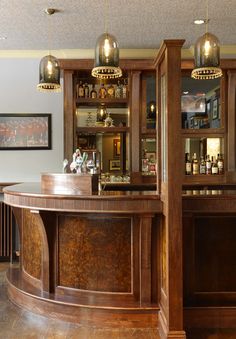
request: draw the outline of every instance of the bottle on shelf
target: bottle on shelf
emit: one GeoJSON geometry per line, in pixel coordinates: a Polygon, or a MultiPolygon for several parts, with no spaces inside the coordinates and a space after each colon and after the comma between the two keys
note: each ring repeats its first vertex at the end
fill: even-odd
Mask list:
{"type": "Polygon", "coordinates": [[[89,87],[87,83],[85,83],[84,86],[84,96],[85,98],[89,98],[89,87]]]}
{"type": "Polygon", "coordinates": [[[115,92],[115,97],[118,98],[122,98],[122,87],[120,81],[118,81],[117,86],[115,92]]]}
{"type": "Polygon", "coordinates": [[[212,173],[211,167],[212,169],[212,164],[210,158],[210,156],[208,155],[206,155],[206,174],[208,175],[212,173]]]}
{"type": "Polygon", "coordinates": [[[200,160],[199,173],[202,174],[206,174],[206,163],[203,156],[201,156],[200,160]]]}
{"type": "Polygon", "coordinates": [[[197,158],[197,154],[195,153],[193,154],[192,163],[192,174],[194,175],[198,175],[199,173],[199,163],[197,158]]]}
{"type": "Polygon", "coordinates": [[[110,98],[114,98],[115,96],[115,89],[113,85],[111,83],[107,88],[107,97],[110,98]]]}
{"type": "Polygon", "coordinates": [[[126,99],[128,95],[127,81],[125,78],[124,81],[122,95],[123,98],[126,99]]]}
{"type": "Polygon", "coordinates": [[[104,84],[101,84],[101,86],[99,90],[99,98],[103,99],[106,98],[107,94],[107,91],[105,87],[104,88],[104,84]]]}
{"type": "Polygon", "coordinates": [[[187,175],[191,175],[192,173],[192,165],[190,159],[190,155],[189,153],[185,153],[185,174],[187,175]]]}
{"type": "Polygon", "coordinates": [[[224,172],[224,165],[223,156],[222,154],[218,154],[217,161],[218,170],[218,174],[223,174],[224,172]]]}
{"type": "Polygon", "coordinates": [[[77,97],[80,98],[84,98],[85,97],[85,93],[84,88],[82,81],[80,81],[79,84],[77,93],[77,97]]]}
{"type": "Polygon", "coordinates": [[[218,172],[218,167],[217,163],[216,158],[215,156],[212,156],[212,164],[211,171],[212,175],[214,175],[218,174],[219,170],[218,172]]]}
{"type": "Polygon", "coordinates": [[[97,91],[95,89],[95,84],[93,84],[92,87],[92,89],[90,93],[90,98],[95,99],[97,98],[97,91]]]}

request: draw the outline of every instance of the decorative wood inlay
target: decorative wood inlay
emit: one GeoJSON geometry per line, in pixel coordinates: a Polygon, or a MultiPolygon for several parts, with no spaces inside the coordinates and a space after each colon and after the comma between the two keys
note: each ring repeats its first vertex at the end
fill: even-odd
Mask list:
{"type": "Polygon", "coordinates": [[[131,263],[132,241],[131,235],[132,233],[131,218],[112,218],[111,216],[107,218],[101,217],[92,218],[69,216],[59,216],[58,246],[59,256],[59,265],[58,269],[59,285],[78,289],[102,291],[107,292],[122,292],[131,293],[131,263]]]}
{"type": "Polygon", "coordinates": [[[24,269],[27,273],[35,278],[40,279],[41,277],[41,271],[42,249],[42,240],[38,222],[37,217],[28,210],[25,209],[23,213],[22,234],[23,240],[22,244],[23,254],[23,265],[24,269]]]}

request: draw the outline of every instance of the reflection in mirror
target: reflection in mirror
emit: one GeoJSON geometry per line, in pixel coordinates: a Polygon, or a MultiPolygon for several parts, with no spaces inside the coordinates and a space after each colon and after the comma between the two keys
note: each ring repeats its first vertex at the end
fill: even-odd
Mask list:
{"type": "Polygon", "coordinates": [[[142,174],[145,175],[155,175],[156,173],[156,158],[157,160],[156,153],[156,139],[154,138],[145,138],[143,139],[142,140],[142,157],[141,162],[142,174]]]}
{"type": "Polygon", "coordinates": [[[182,78],[182,92],[181,101],[182,123],[182,128],[187,129],[219,128],[221,127],[221,115],[220,92],[220,80],[219,78],[212,80],[196,80],[186,76],[182,78]]]}

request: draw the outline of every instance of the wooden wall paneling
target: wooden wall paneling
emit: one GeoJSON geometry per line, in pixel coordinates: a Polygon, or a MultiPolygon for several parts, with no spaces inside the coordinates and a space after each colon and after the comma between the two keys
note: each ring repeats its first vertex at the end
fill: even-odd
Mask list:
{"type": "Polygon", "coordinates": [[[19,261],[20,269],[22,269],[22,236],[22,231],[23,213],[23,209],[16,207],[12,207],[12,212],[14,215],[16,222],[16,224],[18,228],[19,234],[19,261]]]}
{"type": "Polygon", "coordinates": [[[75,146],[74,138],[75,136],[75,108],[74,99],[73,78],[73,74],[74,72],[70,70],[64,70],[64,158],[69,159],[71,159],[75,146]]]}
{"type": "MultiPolygon", "coordinates": [[[[180,118],[181,106],[180,100],[181,94],[181,50],[184,40],[165,40],[160,49],[155,63],[159,78],[164,74],[165,80],[163,84],[165,91],[165,97],[160,99],[166,101],[164,106],[160,105],[161,109],[165,107],[166,111],[161,113],[162,119],[165,113],[166,123],[162,129],[161,133],[165,132],[166,136],[165,145],[161,145],[161,147],[165,146],[166,168],[165,179],[162,175],[162,181],[161,185],[164,190],[164,194],[161,193],[164,214],[162,224],[163,235],[162,241],[167,242],[162,244],[162,250],[165,251],[166,261],[161,264],[166,267],[162,268],[166,275],[166,287],[162,286],[166,291],[166,300],[163,300],[163,306],[167,301],[167,308],[162,310],[162,298],[160,301],[161,308],[159,325],[161,338],[185,338],[185,333],[183,330],[183,314],[182,281],[182,163],[180,160],[182,156],[181,123],[181,116],[180,118]]],[[[160,97],[162,88],[158,89],[158,97],[160,97]]]]}
{"type": "Polygon", "coordinates": [[[151,299],[151,245],[151,241],[152,221],[153,215],[148,215],[150,216],[142,216],[140,219],[140,276],[140,300],[141,304],[145,303],[149,303],[150,305],[151,299]]]}

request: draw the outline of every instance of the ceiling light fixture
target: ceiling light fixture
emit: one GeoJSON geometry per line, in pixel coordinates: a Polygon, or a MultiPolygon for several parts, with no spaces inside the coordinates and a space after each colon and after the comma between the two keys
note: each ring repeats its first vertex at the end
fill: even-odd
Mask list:
{"type": "Polygon", "coordinates": [[[199,25],[201,25],[207,22],[206,21],[205,19],[196,19],[195,21],[194,19],[194,24],[199,25]]]}
{"type": "Polygon", "coordinates": [[[118,43],[115,37],[107,32],[107,28],[108,24],[107,22],[108,18],[108,0],[105,0],[105,33],[100,36],[97,40],[95,50],[95,66],[92,70],[92,76],[96,77],[100,79],[117,78],[122,76],[122,71],[119,66],[119,50],[118,43]]]}
{"type": "Polygon", "coordinates": [[[194,55],[195,63],[195,67],[191,73],[191,77],[195,79],[199,79],[203,80],[210,79],[214,79],[222,76],[222,71],[219,67],[220,61],[220,44],[218,38],[214,35],[208,32],[208,21],[209,23],[208,14],[208,0],[206,0],[206,18],[205,22],[206,26],[206,33],[202,36],[196,41],[194,55]]]}
{"type": "MultiPolygon", "coordinates": [[[[45,92],[60,92],[61,90],[60,79],[60,70],[59,63],[56,57],[52,56],[50,52],[49,50],[49,54],[42,58],[40,62],[39,69],[39,83],[36,88],[40,91],[45,92]]],[[[50,16],[54,14],[58,10],[51,8],[49,8],[44,10],[45,13],[50,16]]],[[[50,27],[50,23],[49,26],[49,30],[48,28],[49,36],[49,45],[50,47],[51,32],[50,27]]]]}

